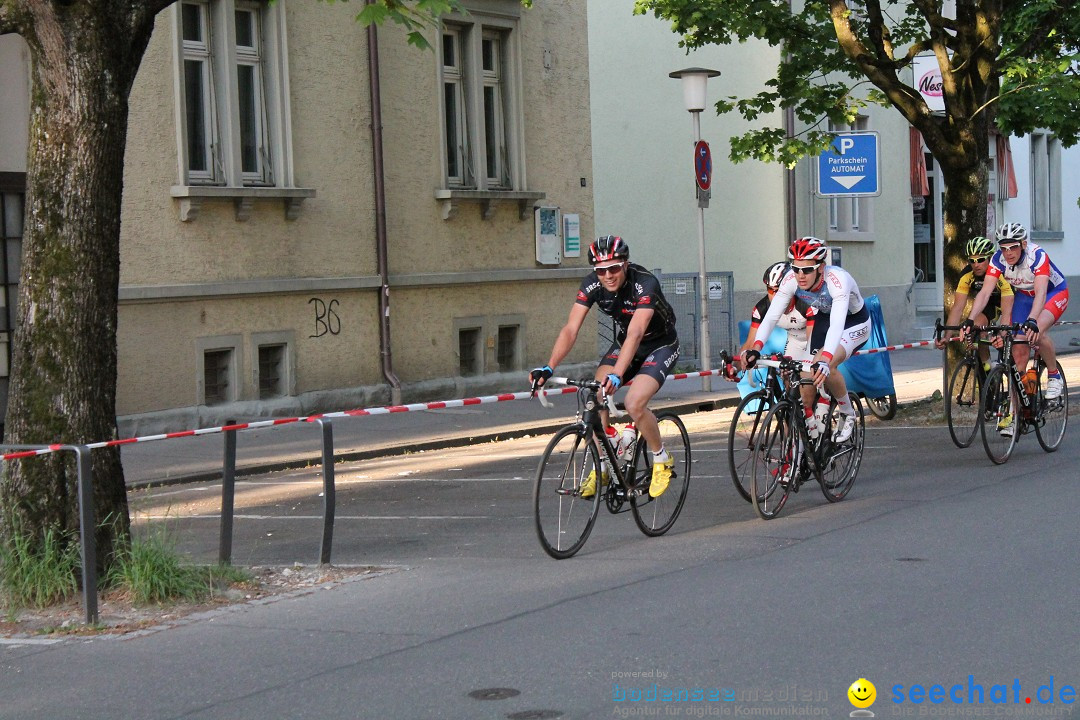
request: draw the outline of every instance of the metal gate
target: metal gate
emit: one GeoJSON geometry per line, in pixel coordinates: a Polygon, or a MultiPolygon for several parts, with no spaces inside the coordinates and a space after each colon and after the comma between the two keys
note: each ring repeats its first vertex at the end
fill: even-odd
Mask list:
{"type": "MultiPolygon", "coordinates": [[[[681,351],[676,367],[681,371],[699,369],[700,301],[697,273],[662,273],[658,270],[652,270],[660,281],[663,294],[675,312],[681,351]]],[[[707,272],[710,357],[714,366],[721,350],[735,351],[738,345],[738,337],[735,331],[733,272],[707,272]]],[[[598,314],[598,344],[600,352],[606,351],[615,338],[614,321],[606,315],[598,314]]]]}

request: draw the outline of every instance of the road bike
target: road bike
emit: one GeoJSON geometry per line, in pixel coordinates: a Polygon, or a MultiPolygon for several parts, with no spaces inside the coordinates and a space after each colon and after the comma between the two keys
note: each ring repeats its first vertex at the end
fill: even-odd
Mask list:
{"type": "MultiPolygon", "coordinates": [[[[981,404],[981,396],[987,374],[979,357],[978,345],[988,345],[989,341],[980,337],[986,329],[982,327],[973,328],[977,334],[975,340],[963,343],[965,352],[951,373],[945,395],[944,408],[946,420],[952,440],[957,447],[964,448],[969,447],[980,430],[981,404]]],[[[962,326],[942,326],[940,319],[935,319],[935,339],[940,339],[945,331],[961,330],[962,326]]]]}
{"type": "MultiPolygon", "coordinates": [[[[754,439],[757,435],[761,423],[770,408],[783,399],[783,391],[775,367],[749,369],[752,381],[759,389],[748,394],[740,400],[734,412],[729,427],[728,464],[733,483],[740,496],[748,502],[752,502],[752,475],[751,471],[754,448],[754,439]]],[[[730,365],[733,358],[725,351],[721,351],[720,358],[724,366],[730,365]]]]}
{"type": "Polygon", "coordinates": [[[834,441],[838,418],[836,398],[831,399],[821,432],[811,433],[807,426],[800,386],[813,384],[812,379],[802,377],[802,372],[811,373],[810,364],[784,358],[779,360],[759,359],[757,364],[777,369],[785,388],[784,397],[769,410],[758,429],[752,463],[752,497],[757,514],[764,519],[773,519],[781,512],[791,493],[798,491],[802,483],[812,478],[817,480],[828,502],[839,502],[850,492],[860,467],[864,448],[865,424],[861,402],[855,393],[848,393],[855,425],[850,436],[842,442],[834,441]]]}
{"type": "Polygon", "coordinates": [[[1016,364],[1012,354],[1013,345],[1028,343],[1014,338],[1014,333],[1023,329],[1021,324],[985,326],[985,330],[990,333],[1003,332],[996,365],[988,373],[982,395],[980,422],[983,445],[989,458],[996,464],[1003,464],[1008,461],[1020,436],[1034,431],[1041,447],[1047,452],[1054,452],[1059,446],[1067,426],[1068,410],[1068,390],[1063,369],[1060,376],[1063,386],[1061,396],[1048,400],[1044,393],[1048,369],[1036,347],[1023,372],[1016,364]]]}
{"type": "MultiPolygon", "coordinates": [[[[548,444],[538,465],[533,494],[533,505],[537,535],[545,553],[556,559],[569,558],[579,551],[592,531],[602,502],[612,514],[630,510],[639,529],[648,536],[661,536],[673,526],[684,504],[690,481],[691,455],[689,436],[682,421],[674,412],[663,410],[655,412],[663,445],[674,462],[670,486],[655,499],[649,495],[653,463],[642,438],[619,455],[605,432],[601,416],[601,382],[554,377],[546,382],[577,387],[578,409],[575,421],[557,431],[548,444]],[[582,498],[582,488],[591,473],[594,477],[594,494],[582,498]]],[[[536,394],[542,403],[550,407],[542,390],[536,394]]],[[[609,411],[615,409],[607,397],[609,411]]]]}

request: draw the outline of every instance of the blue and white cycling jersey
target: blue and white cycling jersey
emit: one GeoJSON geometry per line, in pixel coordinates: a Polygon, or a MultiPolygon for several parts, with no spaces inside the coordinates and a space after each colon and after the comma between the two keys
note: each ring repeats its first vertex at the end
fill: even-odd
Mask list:
{"type": "Polygon", "coordinates": [[[986,276],[992,279],[1002,276],[1018,292],[1031,296],[1035,296],[1034,285],[1036,276],[1043,275],[1048,277],[1047,293],[1048,297],[1055,291],[1066,287],[1065,277],[1041,247],[1029,241],[1018,263],[1011,266],[1007,264],[1000,249],[991,257],[986,276]]]}

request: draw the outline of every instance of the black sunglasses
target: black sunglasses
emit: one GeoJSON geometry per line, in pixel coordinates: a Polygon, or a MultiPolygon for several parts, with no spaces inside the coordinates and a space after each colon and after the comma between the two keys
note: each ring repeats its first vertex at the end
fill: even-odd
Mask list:
{"type": "Polygon", "coordinates": [[[815,264],[815,265],[807,267],[792,266],[791,270],[797,274],[809,274],[816,270],[819,266],[819,264],[815,264]]]}

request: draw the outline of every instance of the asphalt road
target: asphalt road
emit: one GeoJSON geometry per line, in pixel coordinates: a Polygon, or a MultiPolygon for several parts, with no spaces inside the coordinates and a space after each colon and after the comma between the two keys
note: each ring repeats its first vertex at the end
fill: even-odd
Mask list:
{"type": "MultiPolygon", "coordinates": [[[[993,467],[979,447],[957,451],[944,429],[868,425],[865,461],[849,498],[831,506],[813,484],[792,497],[781,518],[765,523],[734,493],[723,461],[725,424],[712,412],[688,417],[696,459],[687,507],[669,535],[657,539],[641,536],[629,515],[602,515],[584,550],[573,559],[555,562],[542,553],[534,535],[530,511],[531,475],[545,438],[532,438],[339,466],[334,564],[378,564],[386,572],[312,594],[231,610],[139,637],[0,647],[0,718],[540,718],[774,716],[842,717],[854,710],[845,693],[854,680],[865,677],[877,686],[876,716],[1071,716],[1067,687],[1080,687],[1080,646],[1076,641],[1078,568],[1073,550],[1080,497],[1074,490],[1080,445],[1072,428],[1058,453],[1046,455],[1031,436],[1023,436],[1010,463],[993,467]],[[915,704],[910,698],[938,683],[946,701],[915,704]],[[661,701],[682,688],[687,701],[661,701]],[[1051,683],[1055,703],[1042,704],[1051,683]]],[[[280,563],[283,557],[311,564],[319,551],[318,473],[296,471],[247,479],[238,486],[235,563],[280,563]]],[[[216,558],[216,486],[171,487],[135,500],[136,518],[168,517],[184,548],[200,559],[216,558]]]]}

